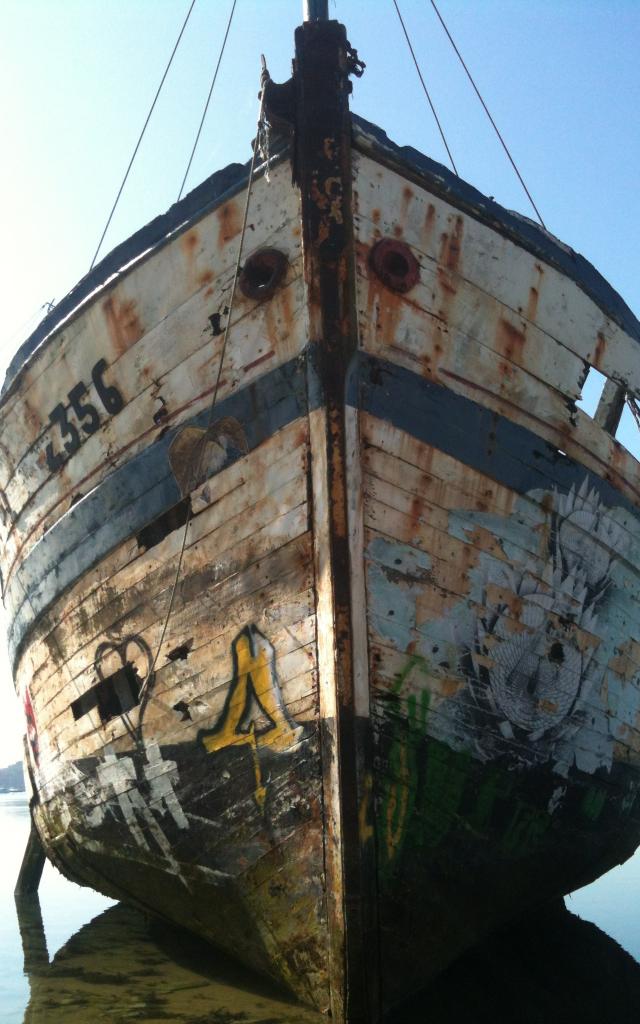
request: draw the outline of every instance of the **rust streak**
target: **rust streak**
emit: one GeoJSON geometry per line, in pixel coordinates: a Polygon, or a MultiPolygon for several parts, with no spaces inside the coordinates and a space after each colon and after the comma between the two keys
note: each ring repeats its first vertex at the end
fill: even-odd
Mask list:
{"type": "Polygon", "coordinates": [[[520,364],[522,363],[522,348],[526,341],[526,333],[518,328],[502,317],[498,323],[496,334],[496,348],[507,360],[520,364]]]}
{"type": "Polygon", "coordinates": [[[183,252],[187,259],[190,261],[194,260],[199,243],[199,236],[196,229],[192,229],[180,237],[180,244],[183,252]]]}
{"type": "Polygon", "coordinates": [[[258,357],[243,367],[243,372],[246,373],[248,372],[256,366],[262,363],[272,357],[275,353],[274,349],[270,349],[270,350],[263,354],[258,357]]]}
{"type": "Polygon", "coordinates": [[[242,218],[238,204],[233,200],[231,200],[216,211],[216,216],[218,220],[218,236],[217,245],[219,250],[223,249],[227,242],[241,232],[242,218]]]}
{"type": "Polygon", "coordinates": [[[601,360],[606,350],[606,340],[602,332],[600,330],[597,334],[597,341],[595,351],[593,357],[592,364],[595,368],[600,369],[601,360]]]}
{"type": "Polygon", "coordinates": [[[120,303],[113,293],[102,302],[102,308],[106,321],[109,334],[115,350],[119,356],[125,352],[143,336],[144,332],[136,311],[136,304],[134,300],[127,300],[120,303]]]}

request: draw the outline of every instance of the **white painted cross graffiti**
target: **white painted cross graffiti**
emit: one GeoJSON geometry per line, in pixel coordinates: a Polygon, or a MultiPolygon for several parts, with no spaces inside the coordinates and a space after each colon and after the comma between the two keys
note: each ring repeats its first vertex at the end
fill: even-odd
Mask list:
{"type": "Polygon", "coordinates": [[[102,824],[108,812],[114,813],[113,797],[135,842],[143,849],[151,850],[143,829],[151,835],[176,874],[180,874],[179,866],[171,851],[171,845],[157,819],[157,815],[169,815],[180,829],[188,828],[189,824],[174,790],[174,784],[178,778],[176,761],[163,759],[158,745],[154,740],[145,744],[147,762],[142,768],[142,778],[140,778],[133,757],[117,757],[113,751],[106,747],[102,762],[95,768],[99,789],[109,794],[109,802],[95,807],[87,819],[94,828],[102,824]]]}

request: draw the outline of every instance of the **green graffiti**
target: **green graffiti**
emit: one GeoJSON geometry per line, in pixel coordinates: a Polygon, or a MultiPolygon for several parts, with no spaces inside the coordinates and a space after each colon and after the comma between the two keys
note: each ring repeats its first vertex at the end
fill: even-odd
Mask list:
{"type": "Polygon", "coordinates": [[[513,773],[507,773],[502,769],[495,767],[487,770],[487,775],[481,785],[476,803],[468,818],[469,823],[474,830],[484,832],[488,829],[495,804],[500,799],[508,798],[511,794],[515,781],[513,773]]]}
{"type": "MultiPolygon", "coordinates": [[[[389,712],[388,721],[392,726],[387,769],[376,806],[376,829],[381,842],[379,846],[380,868],[383,876],[393,871],[404,848],[435,848],[442,844],[452,829],[458,827],[486,835],[499,829],[501,850],[508,856],[526,856],[531,853],[549,828],[551,817],[546,808],[514,796],[519,776],[499,765],[474,765],[471,751],[454,749],[427,733],[432,693],[425,688],[406,696],[405,715],[398,707],[389,712]]],[[[429,660],[414,654],[394,679],[392,693],[398,698],[414,668],[428,677],[431,669],[429,660]]],[[[597,788],[585,795],[583,813],[598,816],[604,801],[604,794],[597,788]]]]}
{"type": "Polygon", "coordinates": [[[522,800],[516,798],[516,807],[502,840],[501,846],[504,852],[512,855],[516,854],[521,855],[530,852],[549,827],[551,818],[547,810],[541,810],[522,800]]]}
{"type": "MultiPolygon", "coordinates": [[[[407,718],[396,722],[389,754],[389,767],[381,807],[380,823],[384,839],[383,850],[387,863],[395,861],[408,835],[408,824],[413,814],[418,784],[418,765],[417,750],[421,740],[426,736],[426,727],[431,693],[424,689],[420,694],[419,709],[416,695],[410,695],[407,701],[407,718]]],[[[413,658],[409,669],[404,673],[397,692],[413,667],[417,663],[413,658]]]]}
{"type": "Polygon", "coordinates": [[[607,793],[603,788],[592,786],[584,794],[581,804],[581,810],[585,817],[593,821],[597,821],[601,813],[606,801],[607,793]]]}
{"type": "Polygon", "coordinates": [[[428,744],[425,776],[422,791],[422,796],[416,830],[422,845],[436,847],[445,837],[458,818],[470,766],[471,753],[455,751],[445,745],[431,740],[428,744]]]}

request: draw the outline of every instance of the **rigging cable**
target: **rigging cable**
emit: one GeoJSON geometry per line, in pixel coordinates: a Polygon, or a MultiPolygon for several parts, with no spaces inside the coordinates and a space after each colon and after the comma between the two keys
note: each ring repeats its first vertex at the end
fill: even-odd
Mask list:
{"type": "Polygon", "coordinates": [[[200,137],[219,70],[224,52],[236,5],[237,0],[233,1],[224,37],[218,58],[210,88],[194,143],[178,195],[177,200],[181,199],[186,182],[200,137]]]}
{"type": "Polygon", "coordinates": [[[394,5],[415,65],[419,77],[426,97],[430,106],[451,164],[455,174],[459,176],[456,166],[442,127],[430,95],[427,88],[421,71],[407,30],[398,5],[397,0],[393,0],[394,5]]]}
{"type": "Polygon", "coordinates": [[[90,266],[89,271],[93,269],[103,242],[111,222],[144,135],[159,96],[179,45],[196,1],[192,0],[190,6],[157,90],[138,139],[113,205],[90,266]]]}
{"type": "MultiPolygon", "coordinates": [[[[230,327],[246,232],[255,168],[264,119],[265,89],[263,84],[261,95],[257,130],[253,145],[253,150],[248,179],[246,200],[237,256],[232,284],[226,323],[223,336],[217,372],[207,419],[207,425],[203,435],[193,480],[197,483],[201,472],[206,445],[207,434],[212,426],[230,327]]],[[[186,549],[188,531],[192,516],[192,508],[189,504],[168,607],[154,657],[139,691],[140,707],[137,736],[141,737],[144,714],[150,693],[150,685],[165,637],[169,622],[172,613],[186,549]]],[[[266,72],[264,57],[262,57],[262,80],[264,84],[266,72]]]]}
{"type": "Polygon", "coordinates": [[[531,195],[489,110],[463,58],[446,25],[434,0],[430,0],[432,6],[455,52],[458,57],[465,72],[492,125],[503,148],[527,196],[542,227],[546,230],[546,226],[531,195]]]}

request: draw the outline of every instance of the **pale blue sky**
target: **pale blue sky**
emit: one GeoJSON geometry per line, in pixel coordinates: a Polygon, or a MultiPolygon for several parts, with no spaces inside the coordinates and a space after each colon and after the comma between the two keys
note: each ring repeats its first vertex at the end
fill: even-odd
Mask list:
{"type": "MultiPolygon", "coordinates": [[[[20,330],[46,300],[61,298],[89,266],[109,210],[188,5],[188,0],[1,0],[0,87],[4,99],[1,127],[3,157],[0,163],[4,254],[1,280],[0,374],[21,339],[20,330]]],[[[640,236],[640,198],[638,194],[640,82],[640,0],[440,0],[440,9],[520,167],[549,229],[596,264],[638,314],[640,301],[637,247],[640,236]]],[[[230,0],[197,0],[194,12],[102,254],[176,199],[230,8],[230,0]]],[[[230,161],[247,159],[255,127],[260,53],[264,52],[274,79],[288,78],[294,26],[300,21],[301,0],[238,0],[234,25],[189,186],[230,161]]],[[[348,26],[350,39],[368,65],[364,78],[355,82],[352,109],[381,125],[396,142],[412,145],[442,161],[445,155],[407,52],[391,0],[338,0],[329,10],[348,26]]],[[[399,0],[461,175],[508,207],[532,216],[531,210],[438,23],[428,0],[399,0]]],[[[11,712],[8,671],[0,661],[0,765],[19,758],[21,725],[11,712]]]]}

